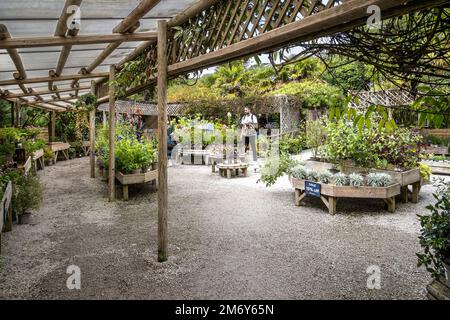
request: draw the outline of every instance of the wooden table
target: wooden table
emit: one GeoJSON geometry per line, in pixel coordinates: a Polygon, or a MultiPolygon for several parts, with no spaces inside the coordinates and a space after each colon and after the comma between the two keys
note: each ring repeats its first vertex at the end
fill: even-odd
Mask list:
{"type": "MultiPolygon", "coordinates": [[[[337,202],[339,198],[353,198],[376,199],[382,199],[387,204],[389,212],[395,212],[396,208],[396,202],[395,197],[400,194],[400,184],[397,183],[387,187],[373,187],[363,186],[359,187],[343,186],[339,186],[317,183],[320,187],[320,198],[328,209],[330,214],[334,215],[336,212],[337,202]]],[[[295,205],[300,206],[302,201],[308,194],[305,187],[306,181],[291,177],[290,179],[295,191],[295,205]]]]}
{"type": "Polygon", "coordinates": [[[70,147],[70,145],[69,143],[59,142],[51,142],[53,143],[49,143],[49,147],[53,153],[54,155],[54,163],[56,163],[60,151],[62,153],[65,159],[65,160],[69,160],[69,155],[68,151],[70,147]]]}
{"type": "Polygon", "coordinates": [[[221,177],[226,177],[231,180],[232,174],[234,171],[236,176],[239,176],[239,172],[240,170],[245,178],[247,175],[248,163],[244,163],[240,162],[242,163],[230,163],[232,164],[223,163],[217,164],[217,168],[219,169],[219,173],[221,177]]]}
{"type": "Polygon", "coordinates": [[[118,181],[122,184],[123,192],[123,200],[128,202],[129,198],[128,186],[134,184],[141,184],[146,183],[152,181],[157,184],[158,174],[158,170],[153,170],[145,173],[133,174],[123,174],[120,172],[116,172],[115,176],[118,181]]]}

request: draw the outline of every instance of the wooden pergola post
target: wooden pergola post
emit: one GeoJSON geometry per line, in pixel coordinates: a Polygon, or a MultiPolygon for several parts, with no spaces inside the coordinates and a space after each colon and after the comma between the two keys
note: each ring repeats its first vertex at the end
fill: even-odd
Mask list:
{"type": "MultiPolygon", "coordinates": [[[[89,112],[89,126],[90,148],[90,174],[91,178],[95,178],[95,125],[96,105],[93,110],[89,112]]],[[[91,81],[91,93],[95,95],[96,93],[96,86],[95,81],[91,81]]]]}
{"type": "Polygon", "coordinates": [[[167,22],[161,19],[158,23],[158,42],[157,46],[158,54],[158,68],[157,87],[158,109],[158,261],[163,262],[167,260],[167,222],[168,200],[167,165],[167,68],[167,22]]]}
{"type": "Polygon", "coordinates": [[[19,128],[20,126],[20,117],[21,101],[18,99],[16,99],[15,104],[15,118],[14,123],[15,121],[15,127],[19,128]]]}
{"type": "Polygon", "coordinates": [[[12,103],[10,103],[11,107],[11,123],[12,127],[15,127],[15,103],[10,102],[12,103]]]}
{"type": "Polygon", "coordinates": [[[51,111],[51,127],[50,138],[50,142],[54,142],[56,139],[56,111],[51,111]]]}
{"type": "Polygon", "coordinates": [[[115,128],[116,124],[115,107],[115,87],[113,81],[115,77],[115,73],[116,69],[115,65],[111,65],[110,70],[109,81],[110,79],[109,88],[109,173],[108,177],[109,197],[109,201],[115,201],[115,128]]]}

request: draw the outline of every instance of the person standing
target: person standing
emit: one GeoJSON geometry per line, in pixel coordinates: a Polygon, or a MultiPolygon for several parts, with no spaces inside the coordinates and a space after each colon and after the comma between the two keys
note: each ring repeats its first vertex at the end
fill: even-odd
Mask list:
{"type": "Polygon", "coordinates": [[[258,121],[256,115],[252,114],[252,109],[249,107],[245,107],[244,112],[245,113],[241,120],[242,138],[243,136],[246,152],[251,146],[252,150],[253,160],[255,163],[257,160],[256,141],[258,125],[258,121]]]}

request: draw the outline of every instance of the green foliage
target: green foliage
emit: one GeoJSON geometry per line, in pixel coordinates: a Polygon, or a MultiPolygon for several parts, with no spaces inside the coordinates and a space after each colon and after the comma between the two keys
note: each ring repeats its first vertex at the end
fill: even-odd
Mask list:
{"type": "Polygon", "coordinates": [[[303,135],[297,134],[286,134],[281,137],[280,144],[280,151],[288,153],[294,155],[298,154],[304,149],[306,145],[305,138],[303,135]]]}
{"type": "Polygon", "coordinates": [[[0,128],[4,127],[9,126],[12,124],[11,111],[11,103],[5,100],[0,99],[0,128]]]}
{"type": "Polygon", "coordinates": [[[426,164],[422,162],[420,162],[419,165],[420,170],[420,174],[424,181],[430,181],[430,179],[432,172],[431,168],[426,164]]]}
{"type": "Polygon", "coordinates": [[[323,82],[315,80],[305,80],[300,82],[292,82],[281,85],[278,89],[271,92],[270,94],[273,95],[282,94],[290,96],[295,96],[299,101],[302,107],[308,109],[318,109],[336,107],[341,107],[344,101],[344,97],[340,89],[323,82]]]}
{"type": "Polygon", "coordinates": [[[261,174],[260,180],[268,187],[274,185],[279,178],[284,175],[291,172],[291,168],[297,163],[291,158],[289,154],[285,153],[276,154],[275,152],[269,152],[268,156],[265,160],[261,168],[260,174],[261,174]]]}
{"type": "Polygon", "coordinates": [[[295,166],[291,169],[291,174],[294,178],[302,180],[306,180],[309,174],[309,169],[307,168],[303,165],[300,164],[295,166]]]}
{"type": "Polygon", "coordinates": [[[349,185],[349,178],[346,174],[339,172],[340,173],[336,173],[333,178],[333,183],[337,186],[345,186],[349,185]]]}
{"type": "Polygon", "coordinates": [[[434,195],[436,202],[426,207],[432,213],[429,215],[418,215],[421,225],[421,229],[419,238],[420,244],[424,253],[417,253],[419,267],[423,265],[430,274],[436,279],[446,276],[443,263],[450,264],[450,182],[445,182],[443,178],[434,182],[437,189],[434,195]]]}
{"type": "Polygon", "coordinates": [[[353,187],[359,187],[363,185],[364,183],[364,179],[362,175],[357,173],[352,173],[348,176],[349,180],[349,185],[353,187]]]}
{"type": "Polygon", "coordinates": [[[0,128],[0,155],[10,155],[14,154],[15,150],[16,143],[20,142],[22,139],[28,136],[28,132],[26,130],[15,128],[10,127],[8,128],[0,128]]]}
{"type": "Polygon", "coordinates": [[[412,108],[414,110],[419,111],[420,114],[418,123],[419,127],[423,127],[427,123],[431,126],[436,128],[440,128],[442,127],[446,128],[450,127],[450,92],[447,90],[449,89],[443,90],[432,89],[427,87],[420,87],[419,90],[426,94],[419,98],[413,103],[412,108]]]}
{"type": "Polygon", "coordinates": [[[53,152],[52,151],[49,146],[45,145],[43,148],[44,152],[44,160],[48,161],[53,160],[54,156],[53,152]]]}
{"type": "Polygon", "coordinates": [[[28,140],[24,142],[22,144],[25,150],[26,154],[30,155],[34,152],[38,150],[43,148],[46,144],[45,141],[38,139],[36,140],[28,140]]]}
{"type": "Polygon", "coordinates": [[[30,174],[19,177],[16,181],[16,186],[15,193],[13,197],[13,206],[15,211],[18,215],[25,213],[29,210],[35,210],[39,209],[43,199],[43,188],[38,178],[35,175],[30,174]]]}
{"type": "Polygon", "coordinates": [[[367,184],[372,187],[386,187],[392,184],[393,182],[392,178],[389,174],[381,173],[369,173],[367,177],[367,184]]]}
{"type": "Polygon", "coordinates": [[[139,86],[148,80],[146,70],[147,66],[145,56],[146,55],[142,54],[135,59],[131,61],[124,64],[120,71],[116,74],[114,79],[108,83],[116,87],[116,96],[121,97],[125,96],[128,89],[139,86]]]}
{"type": "Polygon", "coordinates": [[[322,119],[318,119],[313,121],[309,120],[306,121],[306,147],[313,149],[313,156],[315,159],[318,155],[319,148],[323,143],[325,139],[326,130],[324,125],[324,121],[322,119]]]}
{"type": "Polygon", "coordinates": [[[333,180],[333,174],[329,171],[323,171],[325,172],[320,172],[318,175],[318,181],[325,184],[330,184],[333,180]]]}
{"type": "Polygon", "coordinates": [[[331,60],[329,64],[329,68],[323,73],[322,78],[332,85],[341,88],[346,92],[353,90],[360,90],[365,89],[368,85],[368,81],[370,68],[366,65],[360,62],[352,62],[352,60],[338,56],[334,56],[331,60]]]}
{"type": "Polygon", "coordinates": [[[334,163],[341,163],[347,160],[352,160],[357,165],[365,167],[374,167],[386,169],[390,167],[403,169],[416,168],[420,159],[420,144],[422,140],[422,136],[417,132],[406,128],[395,127],[388,130],[382,126],[369,125],[365,125],[361,127],[355,126],[355,122],[344,117],[337,121],[332,121],[328,123],[326,129],[327,137],[323,149],[326,155],[327,159],[334,163]]]}

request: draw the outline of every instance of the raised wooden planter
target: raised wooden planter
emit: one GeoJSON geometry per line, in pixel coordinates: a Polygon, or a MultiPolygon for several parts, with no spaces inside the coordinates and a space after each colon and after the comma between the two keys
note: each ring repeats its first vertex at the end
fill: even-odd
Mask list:
{"type": "Polygon", "coordinates": [[[59,153],[60,152],[62,153],[65,159],[65,160],[69,160],[69,156],[68,151],[70,147],[70,145],[69,143],[59,142],[51,142],[50,144],[49,142],[49,147],[54,154],[54,163],[56,163],[59,153]]]}
{"type": "Polygon", "coordinates": [[[8,182],[4,193],[0,203],[0,254],[1,252],[1,235],[2,231],[7,232],[12,230],[12,208],[11,204],[12,196],[12,183],[8,182]]]}
{"type": "MultiPolygon", "coordinates": [[[[90,152],[90,141],[83,141],[81,147],[83,151],[84,156],[89,156],[90,152]]],[[[69,142],[70,145],[73,149],[77,144],[77,142],[69,142]]]]}
{"type": "Polygon", "coordinates": [[[239,172],[240,170],[245,178],[247,175],[248,164],[246,163],[233,163],[231,164],[221,163],[216,165],[219,170],[219,174],[223,177],[228,177],[226,178],[231,179],[233,173],[235,173],[235,176],[239,176],[239,172]]]}
{"type": "Polygon", "coordinates": [[[19,169],[23,170],[25,174],[29,174],[28,173],[32,167],[32,158],[33,157],[29,156],[24,164],[18,165],[18,169],[19,169]]]}
{"type": "Polygon", "coordinates": [[[344,173],[351,173],[355,172],[362,173],[362,172],[369,173],[385,173],[390,175],[401,187],[401,198],[403,203],[407,203],[409,199],[409,195],[411,195],[411,203],[418,203],[421,181],[420,169],[418,168],[413,169],[405,171],[399,171],[385,170],[369,168],[364,168],[345,165],[341,167],[344,173]],[[411,186],[411,190],[409,190],[409,186],[411,186]]]}
{"type": "Polygon", "coordinates": [[[432,161],[423,161],[423,163],[429,166],[432,171],[433,174],[439,174],[446,175],[450,175],[450,163],[446,162],[432,161]]]}
{"type": "Polygon", "coordinates": [[[444,284],[445,280],[445,278],[443,282],[435,280],[427,286],[427,296],[429,300],[450,300],[450,288],[448,287],[444,284]]]}
{"type": "MultiPolygon", "coordinates": [[[[334,215],[336,212],[336,206],[339,198],[353,198],[376,199],[382,199],[388,206],[388,212],[395,212],[396,206],[395,198],[400,192],[400,185],[397,183],[387,187],[373,187],[363,186],[359,187],[339,186],[317,183],[321,186],[320,194],[320,198],[327,207],[330,214],[334,215]]],[[[305,180],[302,180],[291,177],[290,179],[295,191],[295,205],[300,206],[302,200],[306,197],[307,193],[305,189],[305,180]]]]}
{"type": "Polygon", "coordinates": [[[128,201],[129,199],[128,186],[134,184],[141,184],[153,181],[156,183],[158,178],[158,170],[153,170],[145,173],[135,174],[123,174],[120,172],[116,172],[115,176],[118,181],[122,184],[123,190],[123,200],[128,201]]]}
{"type": "Polygon", "coordinates": [[[43,149],[40,149],[36,151],[31,155],[32,159],[33,165],[36,170],[40,169],[44,169],[45,167],[44,157],[44,153],[43,149]]]}
{"type": "Polygon", "coordinates": [[[444,155],[444,156],[449,154],[448,151],[448,147],[431,146],[427,146],[424,151],[429,154],[438,155],[444,155]]]}

